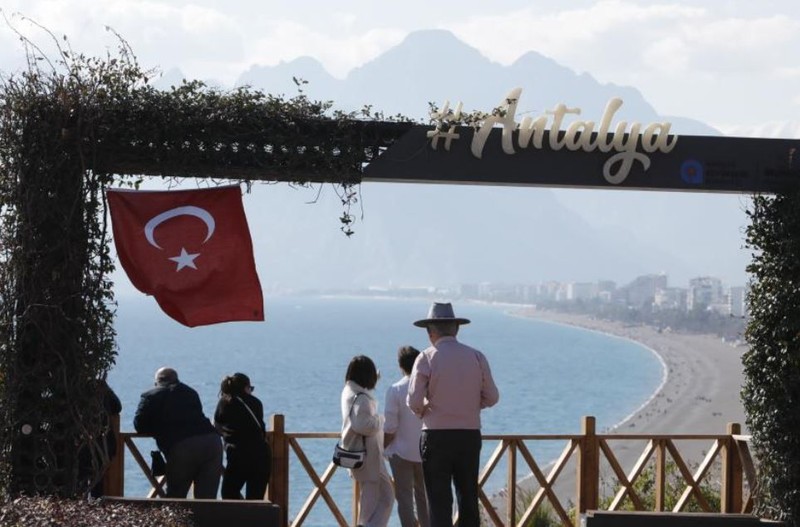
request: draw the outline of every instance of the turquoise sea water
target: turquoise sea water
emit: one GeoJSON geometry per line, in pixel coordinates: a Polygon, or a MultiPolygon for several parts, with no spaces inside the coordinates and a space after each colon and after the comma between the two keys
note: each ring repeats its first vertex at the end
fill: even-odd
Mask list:
{"type": "MultiPolygon", "coordinates": [[[[211,416],[216,405],[220,380],[226,374],[241,371],[249,375],[267,413],[284,413],[287,432],[331,432],[340,429],[339,398],[346,366],[354,354],[370,355],[383,375],[376,391],[382,404],[385,389],[401,375],[395,362],[398,345],[409,344],[423,350],[428,344],[424,330],[414,327],[411,322],[424,317],[430,302],[421,300],[301,297],[272,297],[265,301],[266,323],[232,323],[200,328],[184,328],[161,313],[152,299],[142,297],[120,299],[117,324],[119,355],[108,380],[123,402],[122,430],[133,431],[132,420],[140,393],[152,386],[153,372],[162,365],[176,367],[181,379],[199,392],[207,415],[211,416]]],[[[472,323],[462,327],[459,339],[483,351],[489,360],[502,398],[496,407],[483,411],[483,433],[524,434],[578,433],[581,415],[596,415],[598,431],[612,426],[638,408],[660,384],[663,367],[654,354],[636,343],[594,332],[509,315],[504,307],[462,303],[455,305],[457,315],[472,319],[472,323]]],[[[290,516],[294,516],[313,487],[296,461],[291,466],[290,516]]],[[[333,440],[308,440],[301,443],[320,474],[329,462],[333,440]]],[[[144,496],[150,487],[128,454],[126,458],[126,495],[144,496]]],[[[349,513],[350,479],[339,470],[328,487],[347,517],[349,513]]],[[[332,525],[332,517],[320,501],[306,525],[332,525]]],[[[562,445],[553,445],[554,451],[544,447],[534,453],[541,465],[557,455],[562,445]]],[[[151,440],[137,442],[145,456],[154,445],[151,440]]],[[[491,481],[498,489],[504,485],[502,474],[491,481]]],[[[486,459],[495,445],[486,445],[483,454],[486,459]]]]}

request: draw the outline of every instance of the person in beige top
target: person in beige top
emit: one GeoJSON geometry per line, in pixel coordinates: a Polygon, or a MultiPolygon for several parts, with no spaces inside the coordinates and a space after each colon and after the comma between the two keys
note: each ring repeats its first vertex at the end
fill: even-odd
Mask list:
{"type": "Polygon", "coordinates": [[[360,491],[359,500],[359,525],[366,527],[386,527],[390,518],[394,502],[394,496],[391,478],[385,464],[383,448],[383,417],[378,411],[378,403],[374,392],[379,376],[373,361],[364,355],[358,355],[351,360],[345,376],[345,384],[341,397],[341,411],[343,422],[340,444],[348,450],[366,449],[366,457],[362,466],[356,469],[349,469],[351,476],[359,482],[360,491]]]}
{"type": "Polygon", "coordinates": [[[455,338],[461,325],[470,323],[468,319],[455,317],[452,305],[448,303],[433,303],[426,318],[415,322],[416,326],[426,328],[431,345],[418,356],[411,371],[407,400],[408,405],[423,421],[420,448],[431,523],[432,527],[452,527],[453,500],[451,484],[455,489],[458,506],[458,527],[480,527],[478,500],[479,496],[478,477],[482,441],[480,413],[482,409],[495,405],[500,398],[486,358],[483,353],[460,342],[455,338]]]}

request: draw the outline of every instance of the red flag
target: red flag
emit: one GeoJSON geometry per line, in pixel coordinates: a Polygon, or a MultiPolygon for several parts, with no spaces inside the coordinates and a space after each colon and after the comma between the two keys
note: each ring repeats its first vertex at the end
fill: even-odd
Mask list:
{"type": "Polygon", "coordinates": [[[178,191],[150,191],[108,190],[107,195],[110,207],[115,245],[121,264],[134,286],[141,291],[154,297],[163,310],[172,318],[189,327],[239,320],[264,321],[262,291],[255,267],[252,244],[238,186],[216,188],[178,191]]]}

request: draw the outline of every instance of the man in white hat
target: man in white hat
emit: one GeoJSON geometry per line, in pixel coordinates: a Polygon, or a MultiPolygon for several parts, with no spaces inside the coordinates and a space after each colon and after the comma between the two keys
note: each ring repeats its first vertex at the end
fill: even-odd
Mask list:
{"type": "Polygon", "coordinates": [[[426,318],[414,322],[415,326],[426,328],[432,346],[423,351],[414,363],[408,388],[407,405],[424,421],[420,445],[431,527],[452,527],[453,500],[451,484],[455,487],[458,510],[458,527],[478,527],[480,523],[478,503],[478,475],[480,466],[481,433],[480,413],[483,408],[491,407],[499,401],[499,395],[487,359],[481,352],[459,342],[456,338],[460,325],[470,323],[468,319],[456,318],[451,303],[433,303],[426,318]]]}

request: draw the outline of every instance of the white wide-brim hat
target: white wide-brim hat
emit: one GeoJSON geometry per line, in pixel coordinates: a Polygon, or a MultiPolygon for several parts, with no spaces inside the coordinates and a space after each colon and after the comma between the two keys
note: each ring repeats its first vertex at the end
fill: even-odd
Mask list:
{"type": "Polygon", "coordinates": [[[434,302],[431,306],[428,312],[427,318],[415,321],[413,324],[418,327],[427,327],[430,323],[449,322],[453,322],[461,325],[470,323],[470,319],[455,317],[453,308],[451,303],[442,303],[434,302]]]}

